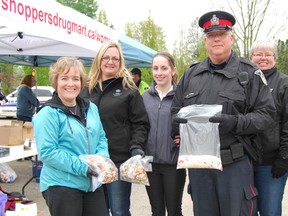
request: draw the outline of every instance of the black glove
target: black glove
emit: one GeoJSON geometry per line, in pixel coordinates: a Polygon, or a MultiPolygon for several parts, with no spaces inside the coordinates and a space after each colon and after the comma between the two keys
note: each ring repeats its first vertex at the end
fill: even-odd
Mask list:
{"type": "Polygon", "coordinates": [[[236,115],[221,114],[221,116],[214,116],[209,118],[209,122],[216,123],[220,123],[219,126],[219,133],[222,134],[226,134],[236,129],[238,119],[236,115]]]}
{"type": "Polygon", "coordinates": [[[180,134],[179,128],[180,124],[180,123],[185,124],[187,123],[187,119],[183,118],[179,118],[177,117],[175,118],[174,118],[172,122],[172,126],[171,135],[172,139],[174,139],[174,137],[180,134]]]}
{"type": "Polygon", "coordinates": [[[141,155],[141,157],[144,157],[145,155],[144,151],[142,149],[136,148],[131,151],[131,155],[132,157],[137,155],[141,155]]]}
{"type": "Polygon", "coordinates": [[[277,158],[275,161],[273,166],[272,167],[272,177],[275,178],[279,178],[283,176],[287,172],[288,164],[288,160],[283,159],[281,158],[277,158]]]}
{"type": "Polygon", "coordinates": [[[99,174],[95,171],[93,170],[89,167],[88,166],[87,175],[88,177],[92,177],[93,176],[98,177],[99,174]]]}

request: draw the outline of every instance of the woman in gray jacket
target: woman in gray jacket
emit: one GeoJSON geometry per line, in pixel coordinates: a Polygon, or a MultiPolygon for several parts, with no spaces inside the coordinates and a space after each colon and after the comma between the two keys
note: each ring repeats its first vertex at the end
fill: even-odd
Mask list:
{"type": "Polygon", "coordinates": [[[186,176],[186,172],[185,169],[176,169],[179,151],[179,139],[173,140],[170,135],[171,133],[171,105],[178,76],[173,57],[168,52],[160,52],[153,56],[152,63],[152,75],[154,79],[154,82],[150,89],[146,91],[143,95],[144,104],[148,114],[150,123],[150,130],[147,144],[145,152],[146,155],[153,155],[152,172],[148,172],[148,176],[150,185],[146,187],[151,207],[152,215],[165,215],[165,213],[167,208],[168,215],[173,215],[182,216],[182,199],[186,176]]]}

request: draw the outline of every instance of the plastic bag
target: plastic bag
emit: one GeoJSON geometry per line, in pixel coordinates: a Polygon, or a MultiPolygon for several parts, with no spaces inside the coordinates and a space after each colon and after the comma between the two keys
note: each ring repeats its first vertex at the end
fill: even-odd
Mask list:
{"type": "Polygon", "coordinates": [[[6,163],[0,163],[0,182],[3,183],[13,183],[17,177],[17,176],[14,170],[6,163]]]}
{"type": "Polygon", "coordinates": [[[91,169],[99,174],[98,177],[93,176],[92,179],[93,187],[93,191],[95,191],[99,185],[100,184],[107,184],[112,182],[118,180],[118,169],[110,158],[105,157],[101,155],[80,155],[79,158],[88,164],[91,169]]]}
{"type": "Polygon", "coordinates": [[[121,180],[133,183],[143,184],[149,186],[149,182],[148,177],[146,172],[148,171],[152,171],[151,165],[150,162],[152,162],[153,158],[152,156],[146,156],[142,159],[140,155],[135,155],[137,156],[132,157],[120,165],[120,180],[121,180]]]}
{"type": "Polygon", "coordinates": [[[177,169],[186,168],[207,168],[214,169],[223,170],[220,153],[220,141],[219,134],[218,123],[213,123],[209,122],[209,118],[216,115],[221,113],[222,109],[222,105],[192,105],[185,107],[181,108],[176,117],[184,118],[189,121],[185,124],[180,124],[180,133],[181,141],[177,166],[177,169]]]}

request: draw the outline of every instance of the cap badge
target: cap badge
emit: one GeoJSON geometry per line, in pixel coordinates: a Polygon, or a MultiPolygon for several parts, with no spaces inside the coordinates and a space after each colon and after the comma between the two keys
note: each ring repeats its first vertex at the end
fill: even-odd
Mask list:
{"type": "Polygon", "coordinates": [[[215,16],[217,15],[214,14],[211,20],[209,21],[211,21],[211,25],[219,25],[219,18],[215,16]]]}

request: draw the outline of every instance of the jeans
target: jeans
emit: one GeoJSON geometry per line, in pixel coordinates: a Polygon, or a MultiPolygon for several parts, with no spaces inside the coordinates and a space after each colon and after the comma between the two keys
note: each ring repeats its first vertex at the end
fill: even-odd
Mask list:
{"type": "MultiPolygon", "coordinates": [[[[116,181],[108,184],[103,185],[107,203],[108,211],[108,213],[110,209],[111,215],[116,216],[131,216],[130,209],[130,203],[131,187],[131,183],[119,180],[116,181]]],[[[121,164],[122,163],[115,163],[115,164],[118,169],[119,174],[120,173],[119,168],[121,164]]]]}
{"type": "Polygon", "coordinates": [[[47,190],[42,193],[50,212],[51,216],[92,216],[90,215],[97,216],[107,216],[107,211],[103,189],[102,186],[93,192],[86,192],[75,189],[62,186],[50,186],[47,190]]]}
{"type": "Polygon", "coordinates": [[[254,169],[255,186],[257,187],[259,193],[258,200],[258,210],[261,216],[281,216],[282,214],[282,201],[286,182],[287,178],[287,173],[283,176],[279,178],[272,178],[272,166],[255,166],[254,169]]]}
{"type": "Polygon", "coordinates": [[[28,122],[32,122],[32,117],[25,116],[19,115],[17,115],[17,120],[19,121],[28,122]]]}

